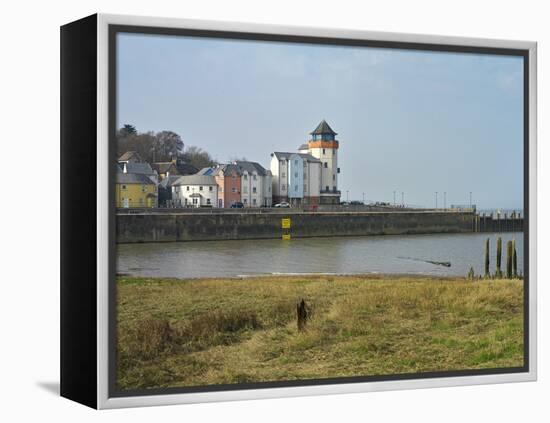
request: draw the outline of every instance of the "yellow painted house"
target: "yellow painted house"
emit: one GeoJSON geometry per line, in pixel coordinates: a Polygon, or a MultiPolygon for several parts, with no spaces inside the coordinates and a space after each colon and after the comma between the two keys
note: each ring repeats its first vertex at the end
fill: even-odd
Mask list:
{"type": "Polygon", "coordinates": [[[142,174],[135,174],[118,172],[116,178],[116,208],[150,208],[157,207],[157,186],[150,178],[142,174]]]}

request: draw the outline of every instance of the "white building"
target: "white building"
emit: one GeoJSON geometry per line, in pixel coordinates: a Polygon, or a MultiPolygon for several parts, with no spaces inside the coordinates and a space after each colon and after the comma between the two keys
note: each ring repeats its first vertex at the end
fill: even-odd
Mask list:
{"type": "Polygon", "coordinates": [[[311,138],[307,144],[303,144],[299,149],[301,153],[308,153],[320,160],[322,167],[320,185],[321,189],[320,194],[320,204],[339,204],[341,194],[338,188],[338,175],[340,172],[338,165],[338,155],[339,143],[335,138],[336,134],[324,119],[311,134],[311,138]]]}
{"type": "Polygon", "coordinates": [[[172,199],[176,206],[185,207],[217,207],[218,189],[216,180],[214,176],[206,175],[187,175],[179,177],[172,185],[172,199]]]}
{"type": "Polygon", "coordinates": [[[281,152],[275,152],[271,154],[271,163],[273,202],[277,203],[285,201],[294,206],[319,204],[321,181],[321,161],[310,154],[303,153],[281,152]]]}
{"type": "Polygon", "coordinates": [[[244,161],[236,161],[234,164],[238,166],[241,179],[241,201],[245,207],[268,207],[272,205],[272,176],[271,171],[267,170],[262,166],[256,162],[244,161]]]}
{"type": "Polygon", "coordinates": [[[339,143],[335,138],[336,134],[324,119],[311,134],[311,138],[307,143],[300,146],[297,153],[285,152],[275,152],[271,154],[271,162],[270,166],[273,177],[273,199],[274,203],[286,201],[293,205],[340,204],[340,192],[338,188],[338,175],[341,171],[338,167],[338,153],[339,143]]]}

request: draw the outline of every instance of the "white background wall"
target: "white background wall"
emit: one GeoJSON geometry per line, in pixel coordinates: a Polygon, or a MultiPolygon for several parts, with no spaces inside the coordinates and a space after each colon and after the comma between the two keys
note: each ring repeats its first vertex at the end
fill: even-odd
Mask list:
{"type": "Polygon", "coordinates": [[[550,363],[549,334],[550,268],[543,263],[550,254],[549,223],[549,195],[539,195],[539,215],[547,218],[539,221],[539,341],[540,373],[539,382],[531,383],[285,399],[95,412],[58,397],[59,366],[58,362],[59,282],[59,25],[98,11],[116,13],[289,24],[452,35],[535,40],[539,41],[539,187],[550,186],[550,158],[547,144],[550,101],[548,84],[550,69],[548,47],[550,43],[547,1],[469,0],[454,1],[426,0],[348,1],[302,0],[223,0],[153,1],[133,0],[31,1],[19,0],[2,2],[2,60],[0,84],[2,163],[4,174],[18,177],[4,179],[1,241],[3,246],[1,271],[2,289],[0,293],[0,386],[2,402],[0,420],[7,422],[29,421],[104,422],[218,422],[222,421],[253,422],[334,422],[357,421],[380,422],[549,422],[550,363]],[[36,191],[32,207],[20,207],[22,169],[32,169],[32,178],[45,178],[47,189],[36,191]]]}

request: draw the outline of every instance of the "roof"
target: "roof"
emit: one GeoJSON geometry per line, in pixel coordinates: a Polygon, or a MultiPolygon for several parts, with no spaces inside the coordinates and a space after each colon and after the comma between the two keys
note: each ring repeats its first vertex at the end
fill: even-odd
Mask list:
{"type": "Polygon", "coordinates": [[[242,170],[247,172],[250,174],[255,172],[259,175],[262,176],[266,176],[267,172],[265,168],[258,163],[257,162],[243,161],[235,161],[236,165],[240,167],[242,170]]]}
{"type": "Polygon", "coordinates": [[[189,196],[192,197],[201,197],[203,196],[199,193],[193,193],[189,196]]]}
{"type": "Polygon", "coordinates": [[[288,160],[290,156],[294,155],[294,154],[299,156],[303,159],[313,163],[320,163],[321,161],[310,154],[304,153],[284,152],[274,152],[273,154],[279,159],[284,159],[288,160]]]}
{"type": "Polygon", "coordinates": [[[319,123],[319,124],[314,131],[309,134],[314,135],[321,135],[325,134],[336,135],[338,134],[332,130],[332,129],[324,119],[319,123]]]}
{"type": "Polygon", "coordinates": [[[140,162],[142,161],[141,156],[135,151],[128,151],[123,154],[123,155],[119,157],[118,161],[127,161],[131,159],[134,159],[140,162]]]}
{"type": "Polygon", "coordinates": [[[211,167],[207,167],[203,168],[196,173],[198,175],[212,175],[214,172],[215,168],[211,167]]]}
{"type": "Polygon", "coordinates": [[[126,173],[128,173],[150,175],[154,174],[154,172],[150,165],[147,163],[143,163],[129,162],[125,164],[126,168],[126,173]]]}
{"type": "Polygon", "coordinates": [[[309,148],[308,144],[307,143],[303,143],[305,144],[300,145],[298,149],[299,150],[308,150],[309,148]]]}
{"type": "Polygon", "coordinates": [[[216,181],[214,176],[198,175],[186,175],[184,176],[180,176],[176,181],[171,184],[173,185],[216,185],[216,181]]]}
{"type": "Polygon", "coordinates": [[[197,173],[199,169],[192,165],[179,160],[178,160],[176,164],[176,166],[178,170],[181,175],[192,175],[197,173]]]}
{"type": "Polygon", "coordinates": [[[176,166],[173,162],[156,162],[158,163],[153,163],[152,168],[156,170],[159,173],[163,173],[163,174],[171,170],[169,168],[173,166],[177,173],[179,171],[178,170],[176,166]]]}
{"type": "Polygon", "coordinates": [[[129,184],[136,184],[151,185],[155,185],[153,181],[148,177],[142,174],[128,173],[117,173],[116,178],[116,183],[129,184]]]}
{"type": "Polygon", "coordinates": [[[233,173],[234,173],[239,176],[243,175],[242,174],[242,169],[236,164],[230,163],[228,164],[221,164],[216,167],[213,174],[220,176],[229,176],[233,173]]]}
{"type": "Polygon", "coordinates": [[[159,187],[165,189],[170,188],[174,183],[178,178],[179,180],[180,175],[169,175],[169,176],[165,178],[159,183],[159,187]]]}

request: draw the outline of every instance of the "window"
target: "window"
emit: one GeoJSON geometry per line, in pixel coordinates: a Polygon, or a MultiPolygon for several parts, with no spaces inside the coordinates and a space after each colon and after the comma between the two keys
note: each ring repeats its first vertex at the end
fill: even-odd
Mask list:
{"type": "Polygon", "coordinates": [[[243,202],[245,204],[247,204],[247,199],[245,198],[243,202]]]}
{"type": "Polygon", "coordinates": [[[253,180],[256,181],[257,179],[257,175],[253,175],[253,180]]]}
{"type": "Polygon", "coordinates": [[[283,184],[281,187],[282,192],[283,191],[286,191],[286,185],[283,184]]]}
{"type": "Polygon", "coordinates": [[[295,189],[293,190],[298,191],[298,185],[295,185],[295,189]]]}
{"type": "Polygon", "coordinates": [[[243,175],[244,180],[247,180],[248,179],[248,175],[246,174],[243,175]]]}
{"type": "Polygon", "coordinates": [[[246,193],[244,194],[248,193],[248,188],[249,187],[245,186],[243,188],[243,193],[246,193]]]}
{"type": "Polygon", "coordinates": [[[256,199],[253,199],[254,200],[252,200],[254,207],[257,203],[256,199]]]}
{"type": "Polygon", "coordinates": [[[213,187],[211,186],[209,186],[209,191],[212,192],[213,191],[213,187]]]}
{"type": "Polygon", "coordinates": [[[296,171],[294,174],[295,179],[296,178],[298,178],[298,174],[296,171]]]}
{"type": "Polygon", "coordinates": [[[328,168],[328,163],[326,162],[324,162],[324,168],[328,168]]]}
{"type": "Polygon", "coordinates": [[[253,193],[256,193],[257,192],[257,188],[255,187],[253,187],[252,190],[253,193]]]}
{"type": "Polygon", "coordinates": [[[203,191],[203,186],[200,186],[199,189],[199,191],[203,191]]]}
{"type": "Polygon", "coordinates": [[[340,173],[340,168],[337,168],[337,173],[340,173]]]}
{"type": "Polygon", "coordinates": [[[147,188],[146,185],[142,185],[141,190],[143,191],[141,192],[146,192],[147,188]]]}
{"type": "Polygon", "coordinates": [[[197,203],[197,198],[193,198],[192,201],[192,202],[195,206],[197,203]]]}
{"type": "Polygon", "coordinates": [[[333,186],[333,192],[336,192],[337,190],[336,186],[333,186]]]}
{"type": "Polygon", "coordinates": [[[122,185],[122,190],[126,190],[127,189],[126,185],[122,185]]]}
{"type": "Polygon", "coordinates": [[[286,178],[286,173],[283,172],[281,175],[282,178],[286,178]]]}
{"type": "Polygon", "coordinates": [[[208,204],[206,205],[211,205],[211,200],[208,198],[206,202],[208,204]]]}
{"type": "Polygon", "coordinates": [[[294,160],[294,163],[297,167],[298,163],[298,160],[294,160]]]}
{"type": "Polygon", "coordinates": [[[234,186],[232,189],[232,193],[236,193],[237,191],[237,190],[234,186]]]}
{"type": "Polygon", "coordinates": [[[326,152],[324,148],[322,150],[323,155],[324,154],[326,154],[326,152]]]}
{"type": "Polygon", "coordinates": [[[186,191],[190,191],[190,187],[188,185],[186,188],[186,191]]]}
{"type": "Polygon", "coordinates": [[[335,174],[331,175],[334,177],[332,178],[334,182],[336,178],[336,175],[335,174]]]}
{"type": "Polygon", "coordinates": [[[326,190],[328,193],[329,189],[329,186],[326,186],[326,190]]]}

